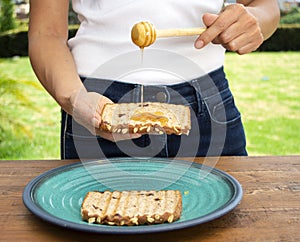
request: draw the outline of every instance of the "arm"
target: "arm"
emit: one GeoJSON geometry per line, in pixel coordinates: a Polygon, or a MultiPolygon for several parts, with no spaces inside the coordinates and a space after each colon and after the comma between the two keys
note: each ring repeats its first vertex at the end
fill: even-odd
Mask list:
{"type": "Polygon", "coordinates": [[[97,93],[87,92],[82,83],[79,76],[71,53],[67,45],[68,35],[68,12],[69,0],[30,0],[30,17],[28,38],[29,40],[29,57],[33,68],[39,80],[45,88],[65,111],[73,116],[76,121],[88,129],[92,133],[103,137],[110,140],[118,140],[132,138],[123,136],[113,136],[99,129],[101,118],[101,112],[105,104],[111,102],[111,100],[97,93]]]}
{"type": "Polygon", "coordinates": [[[277,27],[280,16],[278,5],[276,0],[237,0],[237,4],[232,4],[225,7],[219,15],[211,14],[208,13],[203,16],[203,22],[207,25],[208,29],[196,40],[195,45],[196,48],[202,48],[210,42],[217,44],[222,44],[227,49],[242,54],[248,53],[257,49],[261,45],[263,41],[270,37],[277,27]]]}
{"type": "Polygon", "coordinates": [[[38,78],[42,84],[64,110],[70,114],[74,113],[70,97],[84,87],[83,86],[77,73],[73,59],[67,45],[68,33],[68,0],[30,0],[30,17],[28,38],[29,40],[29,55],[32,66],[38,78]]]}

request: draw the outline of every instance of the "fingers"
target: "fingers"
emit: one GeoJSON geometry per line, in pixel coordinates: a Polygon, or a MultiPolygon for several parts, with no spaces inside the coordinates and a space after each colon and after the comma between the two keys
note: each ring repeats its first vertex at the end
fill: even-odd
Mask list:
{"type": "Polygon", "coordinates": [[[93,127],[96,128],[98,128],[100,126],[101,120],[101,115],[98,114],[100,113],[95,113],[94,118],[93,116],[91,122],[93,127]]]}
{"type": "Polygon", "coordinates": [[[263,36],[259,33],[251,32],[250,30],[250,32],[239,35],[241,36],[236,36],[236,37],[226,42],[224,41],[222,45],[228,50],[235,52],[242,55],[253,51],[255,50],[262,44],[263,40],[263,36]]]}
{"type": "Polygon", "coordinates": [[[141,134],[114,134],[104,131],[100,129],[100,125],[102,120],[101,117],[102,111],[104,107],[107,103],[112,103],[112,101],[108,98],[95,92],[88,92],[84,89],[76,93],[73,98],[73,110],[72,115],[75,120],[80,124],[86,128],[92,134],[114,142],[123,140],[134,139],[141,137],[141,134]]]}
{"type": "Polygon", "coordinates": [[[141,135],[139,134],[121,134],[111,133],[101,130],[100,126],[101,122],[101,117],[102,111],[104,107],[107,103],[113,103],[110,99],[104,96],[100,95],[96,93],[90,93],[90,95],[94,97],[97,103],[97,107],[95,111],[94,116],[92,119],[92,124],[94,128],[93,133],[94,134],[102,137],[103,138],[111,141],[114,142],[131,139],[135,139],[141,137],[141,135]]]}
{"type": "Polygon", "coordinates": [[[207,27],[211,26],[217,19],[217,18],[220,16],[216,14],[212,14],[206,13],[208,14],[204,14],[203,17],[203,21],[206,26],[207,27]]]}
{"type": "Polygon", "coordinates": [[[230,16],[228,12],[229,11],[224,11],[223,13],[219,15],[211,14],[208,13],[203,15],[203,21],[206,26],[207,26],[207,30],[202,33],[196,41],[195,46],[197,48],[202,48],[208,44],[209,43],[214,41],[217,43],[219,42],[218,37],[228,29],[232,24],[236,22],[236,17],[234,16],[230,16]]]}
{"type": "MultiPolygon", "coordinates": [[[[216,37],[210,37],[211,33],[208,32],[208,29],[202,33],[195,42],[195,48],[199,49],[202,48],[214,39],[216,37]]],[[[203,21],[206,26],[206,27],[210,27],[215,22],[218,17],[218,15],[214,14],[205,14],[203,17],[203,21]]]]}
{"type": "Polygon", "coordinates": [[[101,123],[101,114],[104,107],[107,103],[113,103],[110,99],[104,96],[100,95],[96,93],[93,94],[99,96],[97,97],[96,98],[96,107],[93,118],[92,119],[92,124],[95,129],[99,128],[99,127],[101,123]]]}
{"type": "Polygon", "coordinates": [[[253,15],[249,13],[244,5],[240,4],[232,4],[223,9],[223,10],[219,15],[211,14],[204,14],[203,19],[204,24],[208,27],[206,31],[201,34],[195,43],[195,48],[202,48],[211,42],[215,44],[220,44],[228,50],[236,52],[240,54],[248,53],[257,49],[261,45],[263,41],[263,36],[259,24],[257,20],[253,15]]]}

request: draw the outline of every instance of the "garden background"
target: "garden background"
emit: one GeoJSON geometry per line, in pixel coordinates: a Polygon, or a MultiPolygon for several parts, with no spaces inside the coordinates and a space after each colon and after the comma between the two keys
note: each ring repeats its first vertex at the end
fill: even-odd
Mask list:
{"type": "MultiPolygon", "coordinates": [[[[246,133],[249,155],[291,155],[300,154],[300,33],[300,14],[298,5],[282,12],[281,24],[275,34],[255,52],[242,56],[227,51],[226,56],[225,68],[229,82],[237,104],[241,111],[246,133]]],[[[0,134],[0,159],[47,159],[60,158],[59,142],[60,130],[60,108],[43,88],[36,78],[31,68],[27,53],[27,39],[28,13],[15,10],[22,4],[15,4],[9,0],[2,0],[0,4],[0,134]]],[[[70,11],[70,37],[77,31],[77,24],[74,13],[70,11]]]]}

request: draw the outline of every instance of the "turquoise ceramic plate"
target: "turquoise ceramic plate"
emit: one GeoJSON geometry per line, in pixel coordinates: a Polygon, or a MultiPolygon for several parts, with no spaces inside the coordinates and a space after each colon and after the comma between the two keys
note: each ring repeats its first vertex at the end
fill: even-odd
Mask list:
{"type": "Polygon", "coordinates": [[[202,165],[185,161],[176,161],[167,159],[151,158],[120,158],[101,161],[93,161],[82,163],[76,163],[51,170],[33,179],[25,188],[23,194],[23,201],[26,207],[39,218],[62,227],[83,231],[101,233],[121,233],[125,234],[134,233],[146,233],[167,231],[185,228],[207,222],[215,219],[227,213],[236,207],[239,203],[242,197],[242,189],[238,181],[228,174],[217,169],[202,165]],[[180,220],[172,223],[153,225],[129,226],[109,226],[105,225],[89,224],[81,219],[80,211],[80,207],[84,197],[88,191],[121,190],[151,190],[153,189],[177,189],[181,191],[183,197],[182,202],[183,208],[180,220]]]}

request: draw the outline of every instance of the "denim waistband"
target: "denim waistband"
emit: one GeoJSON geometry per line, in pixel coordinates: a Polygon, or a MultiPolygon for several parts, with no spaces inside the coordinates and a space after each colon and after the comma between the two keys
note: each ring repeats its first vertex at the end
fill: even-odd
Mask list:
{"type": "Polygon", "coordinates": [[[182,103],[182,97],[185,98],[192,95],[198,98],[205,98],[205,97],[219,92],[228,87],[228,83],[225,77],[223,67],[218,69],[198,78],[193,79],[187,82],[171,85],[144,85],[121,82],[116,80],[99,79],[82,77],[80,77],[88,91],[94,91],[110,98],[114,102],[141,102],[142,90],[143,92],[144,102],[153,102],[182,103]]]}

